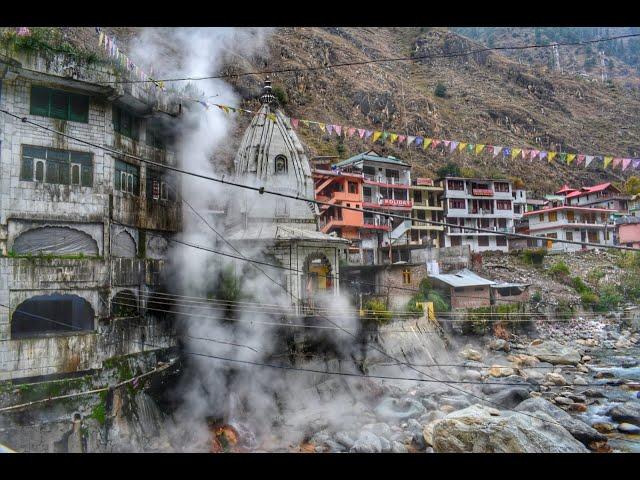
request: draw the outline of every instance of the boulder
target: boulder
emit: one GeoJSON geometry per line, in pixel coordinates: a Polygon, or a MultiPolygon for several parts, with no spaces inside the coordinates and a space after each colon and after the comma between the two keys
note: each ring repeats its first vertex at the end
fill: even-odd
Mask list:
{"type": "Polygon", "coordinates": [[[554,419],[574,437],[585,445],[595,441],[605,441],[606,437],[585,423],[573,417],[565,411],[542,398],[531,398],[524,401],[514,408],[515,411],[526,412],[535,415],[539,412],[542,412],[554,419]]]}
{"type": "Polygon", "coordinates": [[[628,434],[633,434],[635,435],[640,434],[640,426],[635,425],[628,423],[623,422],[618,425],[618,430],[621,432],[628,434]]]}
{"type": "Polygon", "coordinates": [[[519,412],[504,411],[497,415],[491,415],[487,409],[480,405],[474,405],[465,409],[451,413],[434,425],[432,436],[434,452],[464,452],[485,453],[576,453],[588,451],[582,444],[572,437],[570,433],[546,414],[540,412],[536,419],[519,412]]]}
{"type": "Polygon", "coordinates": [[[492,365],[488,372],[489,375],[493,377],[505,377],[510,376],[515,374],[515,370],[511,367],[498,365],[492,365]]]}
{"type": "Polygon", "coordinates": [[[492,403],[496,404],[505,409],[511,409],[526,399],[530,398],[529,390],[521,387],[513,387],[501,391],[491,396],[492,403]]]}
{"type": "Polygon", "coordinates": [[[478,362],[482,360],[482,356],[480,352],[479,351],[474,349],[469,346],[465,346],[460,352],[460,355],[467,360],[475,361],[478,362]]]}
{"type": "Polygon", "coordinates": [[[394,453],[408,453],[408,451],[404,444],[401,443],[397,441],[392,441],[391,444],[391,452],[394,453]]]}
{"type": "Polygon", "coordinates": [[[560,396],[554,398],[554,402],[560,405],[568,406],[572,404],[574,402],[568,398],[560,396]]]}
{"type": "Polygon", "coordinates": [[[367,431],[362,431],[353,446],[350,450],[350,452],[363,453],[382,453],[382,446],[380,440],[376,435],[371,432],[367,431]]]}
{"type": "Polygon", "coordinates": [[[615,426],[613,424],[606,422],[597,422],[592,425],[593,428],[599,432],[604,434],[613,432],[615,430],[615,426]]]}
{"type": "Polygon", "coordinates": [[[576,365],[580,362],[581,358],[580,352],[576,349],[561,344],[555,341],[546,341],[536,345],[531,344],[528,348],[528,353],[542,361],[551,363],[555,365],[576,365]]]}
{"type": "Polygon", "coordinates": [[[391,429],[386,423],[375,423],[371,424],[366,424],[361,429],[370,431],[379,437],[390,438],[391,434],[392,434],[391,429]]]}
{"type": "Polygon", "coordinates": [[[418,401],[410,399],[400,400],[392,398],[385,398],[375,409],[375,413],[378,418],[382,420],[389,421],[393,420],[398,421],[420,416],[425,411],[425,407],[418,401]]]}
{"type": "Polygon", "coordinates": [[[500,351],[509,352],[510,350],[510,345],[508,341],[507,341],[503,339],[497,338],[491,340],[488,345],[489,349],[496,351],[500,351]]]}
{"type": "Polygon", "coordinates": [[[634,424],[640,426],[640,403],[631,401],[620,405],[616,405],[607,412],[607,415],[617,422],[634,424]]]}
{"type": "Polygon", "coordinates": [[[351,449],[354,445],[355,441],[347,432],[341,431],[342,432],[337,432],[334,436],[334,441],[342,445],[347,449],[351,449]]]}
{"type": "Polygon", "coordinates": [[[563,375],[559,373],[550,372],[545,375],[545,381],[547,384],[561,386],[567,385],[567,382],[563,375]]]}

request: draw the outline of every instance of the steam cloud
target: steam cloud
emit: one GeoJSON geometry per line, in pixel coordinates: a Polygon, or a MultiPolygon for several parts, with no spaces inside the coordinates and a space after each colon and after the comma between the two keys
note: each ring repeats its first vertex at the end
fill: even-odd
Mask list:
{"type": "MultiPolygon", "coordinates": [[[[206,418],[221,418],[240,429],[246,424],[245,437],[257,436],[256,444],[293,444],[304,440],[304,426],[314,419],[345,427],[351,413],[361,408],[358,380],[232,364],[209,358],[188,355],[188,367],[175,395],[179,396],[180,406],[174,414],[175,425],[170,434],[176,446],[185,451],[200,451],[208,448],[211,438],[206,418]],[[281,427],[276,435],[274,427],[281,427]]],[[[277,318],[264,312],[273,304],[291,313],[290,300],[280,287],[249,264],[185,246],[172,246],[170,253],[170,283],[185,296],[204,297],[210,294],[220,272],[231,270],[238,277],[241,291],[252,293],[252,302],[262,302],[262,307],[251,306],[236,313],[234,321],[219,320],[227,313],[221,304],[208,305],[203,303],[181,309],[180,322],[187,351],[235,359],[274,363],[289,354],[281,338],[292,329],[266,323],[285,323],[293,318],[277,318]],[[247,346],[242,347],[201,339],[213,339],[247,346]]],[[[251,69],[249,58],[266,53],[268,37],[273,31],[266,29],[206,28],[144,29],[132,49],[132,56],[145,62],[166,77],[195,77],[215,74],[225,65],[231,64],[243,69],[251,69]]],[[[183,169],[212,176],[232,175],[227,168],[215,159],[222,153],[238,147],[229,141],[235,126],[233,116],[227,116],[217,108],[207,109],[196,106],[184,109],[183,126],[177,149],[183,169]]],[[[212,182],[182,175],[181,195],[220,232],[224,232],[224,219],[210,214],[226,199],[274,212],[276,198],[265,195],[256,200],[235,189],[228,189],[212,182]]],[[[325,337],[332,348],[327,358],[340,358],[348,361],[324,361],[317,356],[297,366],[359,373],[354,362],[363,352],[351,336],[333,329],[311,331],[325,337]]],[[[182,236],[185,241],[234,253],[184,204],[182,236]]],[[[215,79],[196,82],[196,87],[216,102],[237,106],[240,100],[231,86],[223,80],[215,79]]],[[[358,323],[356,317],[340,313],[354,308],[346,299],[333,297],[321,302],[331,320],[355,333],[358,323]]],[[[262,258],[262,247],[242,246],[242,255],[252,258],[262,258]]],[[[278,283],[284,283],[283,273],[273,268],[259,266],[278,283]]],[[[384,375],[407,375],[398,367],[386,367],[384,375]]],[[[240,179],[247,184],[252,179],[240,179]]],[[[296,329],[308,334],[308,329],[296,329]]]]}

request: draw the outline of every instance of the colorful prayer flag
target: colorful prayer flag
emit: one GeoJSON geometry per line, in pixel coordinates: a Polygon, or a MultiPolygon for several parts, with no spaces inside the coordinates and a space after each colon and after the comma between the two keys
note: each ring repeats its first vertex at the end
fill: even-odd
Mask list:
{"type": "Polygon", "coordinates": [[[570,165],[576,157],[576,154],[568,154],[566,158],[567,164],[570,165]]]}
{"type": "Polygon", "coordinates": [[[493,152],[493,156],[496,157],[502,151],[503,147],[501,146],[494,146],[493,152]]]}
{"type": "Polygon", "coordinates": [[[376,130],[373,134],[373,142],[375,142],[381,137],[382,133],[383,132],[377,131],[376,130]]]}
{"type": "Polygon", "coordinates": [[[640,166],[640,159],[636,159],[638,160],[633,160],[632,164],[634,169],[638,169],[640,166]]]}
{"type": "Polygon", "coordinates": [[[548,152],[548,156],[547,156],[549,164],[550,163],[551,163],[557,154],[557,152],[548,152]]]}
{"type": "Polygon", "coordinates": [[[333,125],[334,129],[336,132],[338,136],[340,136],[342,131],[342,127],[338,125],[333,125]]]}
{"type": "Polygon", "coordinates": [[[612,168],[616,168],[621,164],[622,160],[621,158],[614,158],[612,168]]]}
{"type": "Polygon", "coordinates": [[[622,162],[622,169],[623,171],[627,169],[629,166],[631,162],[631,159],[627,158],[624,158],[622,162]]]}
{"type": "Polygon", "coordinates": [[[504,147],[503,150],[503,157],[507,157],[510,156],[511,152],[511,149],[507,147],[504,147]]]}
{"type": "Polygon", "coordinates": [[[326,125],[323,123],[317,123],[317,124],[320,129],[320,130],[324,132],[326,128],[326,125]]]}
{"type": "Polygon", "coordinates": [[[400,144],[405,141],[406,137],[407,136],[401,135],[399,135],[398,138],[398,144],[400,144]]]}
{"type": "Polygon", "coordinates": [[[545,151],[541,151],[540,150],[539,155],[540,160],[542,160],[546,158],[547,156],[547,152],[545,151]]]}
{"type": "Polygon", "coordinates": [[[606,169],[613,159],[613,157],[611,156],[605,156],[603,162],[603,168],[605,168],[606,169]]]}
{"type": "Polygon", "coordinates": [[[519,148],[514,148],[516,149],[512,149],[512,158],[514,159],[521,153],[521,149],[519,148]]]}
{"type": "Polygon", "coordinates": [[[450,146],[450,150],[451,152],[455,151],[459,144],[459,142],[455,141],[451,141],[450,146]]]}
{"type": "Polygon", "coordinates": [[[585,167],[586,169],[593,160],[594,158],[594,156],[587,155],[586,157],[585,155],[585,167]]]}
{"type": "Polygon", "coordinates": [[[389,135],[389,132],[385,131],[382,132],[382,136],[381,138],[383,142],[386,140],[389,135]]]}
{"type": "Polygon", "coordinates": [[[585,155],[581,154],[577,156],[577,160],[576,163],[577,165],[581,165],[584,161],[585,159],[585,155]]]}
{"type": "Polygon", "coordinates": [[[407,146],[411,145],[415,140],[417,138],[414,136],[407,136],[407,146]]]}
{"type": "Polygon", "coordinates": [[[458,147],[459,151],[463,151],[467,146],[469,144],[465,143],[459,143],[458,147]]]}
{"type": "Polygon", "coordinates": [[[294,129],[296,129],[298,128],[298,124],[299,120],[295,118],[291,118],[291,124],[294,129]]]}
{"type": "Polygon", "coordinates": [[[356,130],[355,128],[349,128],[347,131],[347,135],[348,137],[352,137],[356,130]]]}
{"type": "Polygon", "coordinates": [[[326,127],[326,132],[330,135],[331,135],[332,131],[334,127],[335,126],[331,124],[327,124],[326,127]]]}
{"type": "Polygon", "coordinates": [[[475,151],[476,155],[480,154],[484,148],[486,146],[483,144],[478,144],[477,146],[476,144],[475,151]]]}
{"type": "Polygon", "coordinates": [[[364,138],[365,133],[365,129],[358,129],[358,133],[360,138],[364,138]]]}
{"type": "Polygon", "coordinates": [[[391,133],[390,136],[390,143],[394,143],[395,141],[398,137],[398,135],[394,133],[391,133]]]}
{"type": "MultiPolygon", "coordinates": [[[[367,139],[373,135],[373,131],[366,130],[365,135],[365,139],[367,139]]],[[[375,143],[375,140],[374,141],[375,143]]]]}
{"type": "Polygon", "coordinates": [[[420,146],[423,143],[424,139],[423,137],[419,136],[417,136],[415,142],[416,146],[420,146]]]}

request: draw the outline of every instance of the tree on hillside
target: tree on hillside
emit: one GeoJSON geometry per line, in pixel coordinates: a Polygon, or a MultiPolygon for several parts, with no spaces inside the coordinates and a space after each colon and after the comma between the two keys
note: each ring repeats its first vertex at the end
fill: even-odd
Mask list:
{"type": "Polygon", "coordinates": [[[456,164],[452,162],[447,162],[447,164],[439,168],[436,173],[438,177],[448,177],[446,176],[461,177],[460,167],[456,164]]]}
{"type": "Polygon", "coordinates": [[[630,195],[634,195],[640,193],[640,177],[634,175],[629,177],[625,183],[623,189],[626,194],[630,195]]]}

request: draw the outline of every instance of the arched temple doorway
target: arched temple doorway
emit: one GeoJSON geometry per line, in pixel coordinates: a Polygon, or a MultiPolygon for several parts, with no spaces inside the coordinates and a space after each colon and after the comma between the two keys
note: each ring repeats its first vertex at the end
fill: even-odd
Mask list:
{"type": "Polygon", "coordinates": [[[321,253],[312,253],[306,257],[303,270],[303,297],[307,304],[313,305],[314,301],[318,294],[332,291],[334,283],[333,278],[332,265],[325,255],[321,253]]]}

